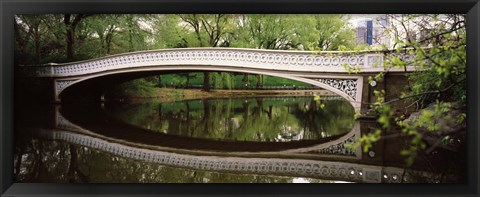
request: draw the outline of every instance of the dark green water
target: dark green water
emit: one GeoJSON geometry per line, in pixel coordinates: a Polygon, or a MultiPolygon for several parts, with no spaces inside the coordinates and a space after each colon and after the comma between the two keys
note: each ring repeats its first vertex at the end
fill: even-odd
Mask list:
{"type": "Polygon", "coordinates": [[[343,182],[398,182],[402,180],[409,182],[462,182],[462,176],[451,176],[464,173],[461,166],[448,161],[465,161],[463,155],[440,150],[432,157],[420,157],[407,177],[399,178],[403,173],[404,159],[400,154],[403,142],[401,138],[389,138],[376,143],[371,153],[347,153],[342,144],[353,134],[360,136],[378,126],[374,120],[354,120],[354,111],[350,103],[338,97],[306,97],[272,97],[215,99],[163,102],[148,100],[132,102],[80,103],[60,105],[23,105],[15,114],[15,139],[14,172],[15,182],[54,183],[64,182],[81,183],[292,183],[301,182],[320,183],[343,182]],[[317,148],[331,142],[335,143],[327,148],[317,148]]]}
{"type": "Polygon", "coordinates": [[[107,113],[123,121],[136,126],[148,129],[154,132],[191,137],[230,141],[271,141],[314,140],[346,133],[352,130],[354,121],[353,117],[354,113],[353,109],[347,101],[338,98],[334,100],[316,100],[312,97],[278,97],[276,98],[251,98],[195,100],[161,103],[153,101],[137,103],[105,105],[107,113]]]}

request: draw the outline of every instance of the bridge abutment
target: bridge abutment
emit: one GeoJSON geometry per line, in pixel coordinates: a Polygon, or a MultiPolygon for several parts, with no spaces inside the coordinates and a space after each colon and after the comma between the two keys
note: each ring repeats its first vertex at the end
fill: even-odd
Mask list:
{"type": "Polygon", "coordinates": [[[361,109],[361,114],[367,116],[376,114],[371,108],[372,104],[378,101],[378,97],[375,95],[374,91],[384,91],[384,98],[386,103],[387,101],[393,112],[397,114],[407,114],[411,113],[415,111],[415,106],[411,105],[413,101],[412,99],[408,99],[400,100],[399,99],[407,86],[408,82],[408,77],[401,73],[390,73],[386,72],[382,80],[369,83],[368,78],[375,75],[364,75],[362,98],[361,109]],[[395,102],[390,102],[388,102],[393,100],[399,100],[395,102]]]}
{"type": "Polygon", "coordinates": [[[56,103],[57,96],[55,92],[55,79],[42,77],[37,78],[31,77],[17,77],[15,81],[15,101],[22,103],[22,102],[35,103],[56,103]]]}

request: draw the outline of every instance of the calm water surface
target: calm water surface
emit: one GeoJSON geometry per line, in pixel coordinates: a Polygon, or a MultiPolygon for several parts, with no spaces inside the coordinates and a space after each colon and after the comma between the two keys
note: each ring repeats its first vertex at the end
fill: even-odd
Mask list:
{"type": "Polygon", "coordinates": [[[402,140],[392,139],[379,142],[373,148],[374,152],[367,153],[347,151],[342,145],[347,142],[377,126],[375,122],[355,121],[353,108],[350,103],[339,97],[315,97],[311,96],[291,97],[269,97],[195,100],[168,102],[149,100],[130,102],[108,102],[95,104],[81,103],[58,105],[22,105],[15,115],[15,145],[14,174],[16,182],[74,182],[97,183],[239,183],[285,183],[308,182],[315,183],[348,182],[435,182],[439,179],[449,182],[462,182],[456,177],[444,176],[445,169],[452,171],[452,166],[446,164],[453,159],[462,161],[463,155],[437,153],[438,160],[427,160],[414,167],[424,171],[433,163],[440,164],[440,171],[434,176],[415,178],[413,174],[403,177],[403,158],[398,154],[402,145],[402,140]]]}
{"type": "Polygon", "coordinates": [[[353,109],[349,103],[343,99],[315,101],[313,97],[278,97],[276,98],[251,98],[195,100],[160,103],[154,101],[135,103],[106,105],[105,110],[108,114],[130,124],[157,132],[173,135],[177,135],[195,138],[202,138],[229,141],[273,141],[277,142],[297,140],[314,140],[346,133],[353,129],[353,109]]]}

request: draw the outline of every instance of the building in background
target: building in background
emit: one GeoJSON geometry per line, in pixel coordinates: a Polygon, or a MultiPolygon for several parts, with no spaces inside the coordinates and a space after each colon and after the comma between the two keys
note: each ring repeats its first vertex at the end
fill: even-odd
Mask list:
{"type": "Polygon", "coordinates": [[[374,47],[380,47],[384,45],[389,48],[391,44],[391,37],[387,34],[385,30],[390,27],[390,23],[387,15],[381,15],[373,18],[369,18],[359,21],[356,26],[356,45],[368,45],[374,47]]]}

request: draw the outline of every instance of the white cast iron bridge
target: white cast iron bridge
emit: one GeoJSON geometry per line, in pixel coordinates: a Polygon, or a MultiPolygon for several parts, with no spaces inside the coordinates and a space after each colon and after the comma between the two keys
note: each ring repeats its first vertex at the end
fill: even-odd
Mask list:
{"type": "MultiPolygon", "coordinates": [[[[356,111],[360,111],[362,99],[367,83],[367,77],[382,72],[386,72],[384,65],[388,57],[381,52],[373,51],[329,51],[323,52],[301,51],[268,50],[256,49],[222,48],[184,48],[180,49],[171,49],[137,52],[120,54],[89,60],[59,64],[52,63],[40,66],[22,66],[21,71],[26,76],[46,78],[53,79],[55,101],[60,102],[64,91],[78,84],[94,79],[98,79],[120,75],[127,75],[137,73],[157,74],[168,72],[197,71],[218,71],[236,72],[266,75],[280,77],[303,82],[329,90],[341,96],[350,102],[356,111]]],[[[401,73],[413,71],[414,67],[410,65],[404,68],[395,68],[387,71],[393,73],[401,73]]],[[[411,60],[413,57],[402,53],[395,56],[411,60]]]]}

